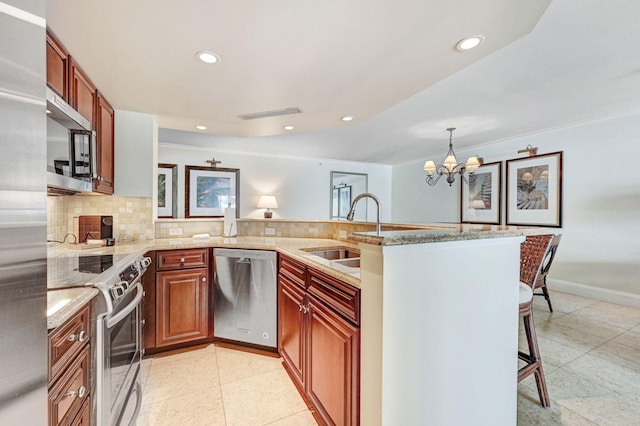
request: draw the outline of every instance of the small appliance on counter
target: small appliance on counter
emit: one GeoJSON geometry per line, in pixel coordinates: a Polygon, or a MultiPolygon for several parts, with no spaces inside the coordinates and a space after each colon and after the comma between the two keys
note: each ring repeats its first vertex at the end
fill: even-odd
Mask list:
{"type": "Polygon", "coordinates": [[[105,246],[111,246],[115,245],[115,240],[113,237],[113,216],[79,216],[78,221],[78,243],[84,243],[90,240],[103,240],[105,246]]]}

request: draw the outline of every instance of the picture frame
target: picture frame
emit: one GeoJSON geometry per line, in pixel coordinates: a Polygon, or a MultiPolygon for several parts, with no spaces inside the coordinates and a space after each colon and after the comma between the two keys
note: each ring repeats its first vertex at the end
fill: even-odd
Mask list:
{"type": "Polygon", "coordinates": [[[175,164],[159,163],[157,175],[158,182],[157,193],[157,214],[158,218],[177,218],[177,165],[175,164]]]}
{"type": "Polygon", "coordinates": [[[501,225],[501,212],[502,162],[485,163],[474,172],[474,177],[467,183],[461,180],[461,208],[461,222],[466,223],[489,224],[501,225]]]}
{"type": "Polygon", "coordinates": [[[227,207],[236,209],[236,217],[239,218],[239,207],[240,203],[239,190],[240,169],[194,166],[185,166],[185,218],[224,217],[224,211],[227,207]]]}
{"type": "Polygon", "coordinates": [[[562,227],[562,173],[563,153],[558,151],[553,153],[533,156],[506,161],[507,181],[507,194],[506,225],[512,225],[556,227],[562,227]]]}
{"type": "Polygon", "coordinates": [[[335,187],[332,190],[332,218],[338,218],[339,214],[339,188],[335,187]]]}

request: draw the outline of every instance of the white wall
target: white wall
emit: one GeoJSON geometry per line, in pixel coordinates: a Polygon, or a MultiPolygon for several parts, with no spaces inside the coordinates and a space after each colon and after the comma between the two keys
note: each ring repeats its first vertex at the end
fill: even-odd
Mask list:
{"type": "MultiPolygon", "coordinates": [[[[264,209],[256,209],[259,196],[267,194],[276,196],[279,208],[273,210],[273,218],[309,220],[328,220],[330,212],[330,200],[331,190],[330,171],[334,170],[357,173],[367,173],[369,190],[381,199],[381,221],[389,221],[391,217],[391,166],[335,161],[263,156],[234,153],[196,147],[190,148],[162,143],[161,139],[158,154],[158,163],[178,164],[178,217],[184,217],[184,205],[185,165],[207,166],[206,161],[214,157],[222,162],[219,167],[240,169],[240,218],[262,218],[264,209]]],[[[375,220],[375,203],[369,203],[368,210],[369,221],[375,220]]]]}
{"type": "Polygon", "coordinates": [[[115,169],[114,196],[152,197],[156,193],[157,187],[156,171],[157,167],[157,139],[158,131],[155,117],[149,114],[127,111],[115,110],[115,127],[114,131],[115,145],[114,149],[115,169]]]}
{"type": "MultiPolygon", "coordinates": [[[[577,291],[586,295],[595,288],[611,300],[618,301],[613,292],[618,291],[640,295],[640,175],[638,163],[640,156],[640,115],[632,115],[510,140],[456,153],[461,160],[477,153],[483,156],[486,163],[524,157],[516,152],[530,144],[539,148],[538,154],[563,151],[563,228],[556,230],[564,235],[550,275],[554,280],[578,284],[577,291]]],[[[392,221],[399,222],[459,221],[460,191],[459,178],[451,189],[442,181],[435,187],[428,187],[424,181],[423,162],[423,158],[419,162],[393,167],[393,194],[392,221]]],[[[505,166],[503,162],[503,185],[505,180],[505,166]]],[[[505,206],[503,189],[503,224],[505,206]]]]}

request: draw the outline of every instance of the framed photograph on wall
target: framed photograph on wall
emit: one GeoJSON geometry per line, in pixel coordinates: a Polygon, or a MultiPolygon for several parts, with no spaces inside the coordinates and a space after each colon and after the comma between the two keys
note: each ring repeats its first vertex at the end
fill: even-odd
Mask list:
{"type": "Polygon", "coordinates": [[[501,187],[502,183],[501,176],[502,162],[486,163],[477,169],[468,184],[461,180],[461,222],[466,223],[493,224],[501,224],[501,187]]]}
{"type": "Polygon", "coordinates": [[[223,217],[225,208],[229,207],[236,209],[236,217],[239,217],[239,169],[203,167],[197,166],[185,166],[185,218],[206,217],[223,217]]]}
{"type": "Polygon", "coordinates": [[[552,227],[562,227],[562,151],[549,154],[539,155],[506,161],[507,181],[507,194],[506,225],[530,225],[552,227]]]}
{"type": "Polygon", "coordinates": [[[162,163],[158,165],[158,173],[157,177],[158,181],[157,192],[157,212],[158,218],[177,218],[177,164],[166,164],[162,163]]]}

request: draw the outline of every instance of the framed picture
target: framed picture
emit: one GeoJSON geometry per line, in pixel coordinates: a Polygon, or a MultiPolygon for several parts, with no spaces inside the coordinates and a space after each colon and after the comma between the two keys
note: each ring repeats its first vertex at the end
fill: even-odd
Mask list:
{"type": "Polygon", "coordinates": [[[157,214],[159,218],[177,218],[177,164],[158,164],[158,169],[157,204],[157,214]]]}
{"type": "Polygon", "coordinates": [[[198,166],[185,166],[185,218],[204,217],[223,217],[225,208],[236,208],[236,217],[239,217],[239,169],[202,167],[198,166]]]}
{"type": "Polygon", "coordinates": [[[506,161],[507,179],[507,200],[506,225],[531,225],[551,227],[561,227],[562,223],[562,151],[549,154],[541,155],[506,161]]]}
{"type": "Polygon", "coordinates": [[[493,224],[501,224],[501,191],[502,183],[501,176],[502,162],[486,163],[477,169],[468,184],[461,180],[461,222],[466,223],[493,224]]]}

